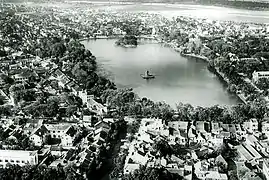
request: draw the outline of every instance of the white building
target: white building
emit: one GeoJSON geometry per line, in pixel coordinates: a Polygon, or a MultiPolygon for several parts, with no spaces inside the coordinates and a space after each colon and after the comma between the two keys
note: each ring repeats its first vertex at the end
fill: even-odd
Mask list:
{"type": "Polygon", "coordinates": [[[256,72],[257,71],[253,72],[252,77],[253,81],[256,82],[260,79],[263,78],[269,78],[269,71],[260,71],[256,72]]]}
{"type": "Polygon", "coordinates": [[[61,145],[64,146],[71,146],[73,145],[73,141],[77,132],[73,125],[69,124],[61,123],[63,124],[44,124],[52,138],[56,138],[61,139],[61,145]]]}
{"type": "Polygon", "coordinates": [[[245,121],[243,124],[243,128],[247,130],[246,131],[250,133],[257,132],[258,130],[258,123],[257,119],[253,118],[253,119],[248,120],[250,121],[245,121]]]}
{"type": "Polygon", "coordinates": [[[38,155],[37,151],[32,151],[14,150],[0,150],[0,167],[1,167],[5,168],[8,163],[12,164],[16,164],[22,166],[27,164],[34,165],[38,164],[38,155]]]}
{"type": "Polygon", "coordinates": [[[269,134],[269,120],[267,119],[268,120],[264,121],[261,123],[262,127],[262,133],[264,133],[269,134]]]}

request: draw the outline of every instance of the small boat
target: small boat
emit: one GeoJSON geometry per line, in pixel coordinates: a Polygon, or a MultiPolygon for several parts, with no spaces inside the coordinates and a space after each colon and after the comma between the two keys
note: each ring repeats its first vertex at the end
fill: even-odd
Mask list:
{"type": "Polygon", "coordinates": [[[152,79],[156,77],[153,75],[146,75],[146,76],[141,74],[141,77],[144,79],[152,79]]]}
{"type": "Polygon", "coordinates": [[[149,71],[146,71],[145,74],[141,74],[141,77],[144,79],[151,79],[155,78],[155,75],[149,74],[149,71]]]}

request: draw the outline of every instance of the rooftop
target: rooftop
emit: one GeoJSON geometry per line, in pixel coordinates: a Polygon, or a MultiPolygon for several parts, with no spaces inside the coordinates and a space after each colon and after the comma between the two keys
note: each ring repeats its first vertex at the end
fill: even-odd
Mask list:
{"type": "Polygon", "coordinates": [[[0,157],[17,157],[28,156],[32,156],[36,155],[38,151],[32,151],[16,150],[0,150],[0,157]]]}
{"type": "Polygon", "coordinates": [[[46,128],[50,131],[53,130],[66,131],[73,125],[67,124],[44,124],[46,128]]]}

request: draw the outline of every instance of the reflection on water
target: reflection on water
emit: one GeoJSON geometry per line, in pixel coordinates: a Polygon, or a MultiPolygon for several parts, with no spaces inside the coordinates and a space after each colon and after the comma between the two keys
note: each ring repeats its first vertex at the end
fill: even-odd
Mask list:
{"type": "Polygon", "coordinates": [[[91,50],[96,55],[98,63],[112,76],[114,81],[118,87],[132,87],[141,96],[148,97],[156,101],[165,101],[173,106],[179,102],[190,103],[194,105],[200,105],[207,106],[217,104],[229,105],[237,103],[236,99],[227,94],[223,86],[216,76],[212,74],[208,71],[205,63],[200,61],[191,60],[187,60],[171,49],[157,44],[144,44],[137,47],[128,49],[115,46],[114,44],[115,40],[97,40],[95,41],[84,41],[85,46],[91,50]],[[141,78],[140,74],[144,73],[148,69],[152,74],[156,74],[156,79],[146,80],[141,78]]]}

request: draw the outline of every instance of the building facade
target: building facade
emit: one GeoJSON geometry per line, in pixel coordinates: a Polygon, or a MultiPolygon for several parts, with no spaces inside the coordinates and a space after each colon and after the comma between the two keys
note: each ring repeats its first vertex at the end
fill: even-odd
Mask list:
{"type": "Polygon", "coordinates": [[[0,150],[0,167],[5,168],[8,163],[14,165],[14,164],[22,166],[27,164],[34,165],[38,164],[38,155],[37,151],[32,151],[14,150],[0,150]]]}

